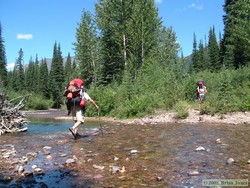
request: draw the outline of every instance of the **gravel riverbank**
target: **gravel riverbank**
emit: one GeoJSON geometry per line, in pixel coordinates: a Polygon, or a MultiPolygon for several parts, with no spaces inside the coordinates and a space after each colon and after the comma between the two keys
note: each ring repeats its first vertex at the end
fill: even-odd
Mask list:
{"type": "MultiPolygon", "coordinates": [[[[161,123],[159,124],[166,123],[194,123],[225,124],[250,124],[250,112],[238,112],[230,113],[223,115],[200,115],[199,111],[194,109],[190,109],[189,112],[189,116],[185,119],[176,119],[175,117],[176,113],[169,111],[161,111],[157,112],[153,115],[151,115],[141,118],[127,119],[123,120],[115,118],[109,117],[100,117],[101,121],[107,122],[131,124],[156,124],[161,123]]],[[[68,120],[72,120],[71,116],[67,116],[65,110],[56,110],[52,109],[52,110],[30,111],[24,111],[24,115],[28,117],[52,118],[52,119],[63,120],[63,119],[68,120]]],[[[86,117],[86,121],[99,121],[99,117],[86,117]]]]}

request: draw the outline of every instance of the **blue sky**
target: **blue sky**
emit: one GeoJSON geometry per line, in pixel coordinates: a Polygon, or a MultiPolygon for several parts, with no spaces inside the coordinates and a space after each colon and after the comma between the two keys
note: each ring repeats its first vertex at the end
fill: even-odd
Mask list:
{"type": "MultiPolygon", "coordinates": [[[[94,6],[97,0],[0,0],[0,21],[2,28],[2,35],[4,42],[8,65],[9,70],[13,66],[18,56],[18,51],[22,48],[24,55],[24,63],[28,63],[31,56],[34,60],[37,54],[39,59],[44,58],[52,58],[53,52],[53,47],[56,42],[60,44],[63,57],[66,57],[69,52],[71,56],[75,56],[72,44],[75,40],[77,24],[80,23],[83,10],[84,9],[93,13],[95,12],[94,6]]],[[[188,55],[192,52],[193,38],[195,32],[197,41],[203,40],[205,43],[205,36],[207,38],[210,27],[214,26],[218,40],[219,32],[223,33],[224,26],[222,16],[225,14],[223,10],[224,0],[154,0],[159,11],[159,16],[162,17],[163,23],[166,27],[172,27],[176,33],[178,41],[182,49],[184,56],[188,55]]]]}

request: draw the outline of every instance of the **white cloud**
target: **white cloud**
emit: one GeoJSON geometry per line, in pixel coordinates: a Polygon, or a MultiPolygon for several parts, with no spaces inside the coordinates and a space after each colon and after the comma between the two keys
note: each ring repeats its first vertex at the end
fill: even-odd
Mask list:
{"type": "Polygon", "coordinates": [[[203,4],[197,4],[193,3],[188,6],[190,8],[199,9],[197,10],[202,10],[203,8],[203,4]]]}
{"type": "Polygon", "coordinates": [[[8,71],[12,71],[14,69],[15,63],[9,63],[11,64],[7,64],[7,69],[8,71]]]}
{"type": "Polygon", "coordinates": [[[33,35],[31,34],[20,34],[18,33],[16,37],[18,39],[20,39],[29,40],[33,38],[33,35]]]}
{"type": "Polygon", "coordinates": [[[159,4],[162,3],[163,0],[155,0],[155,3],[159,4]]]}

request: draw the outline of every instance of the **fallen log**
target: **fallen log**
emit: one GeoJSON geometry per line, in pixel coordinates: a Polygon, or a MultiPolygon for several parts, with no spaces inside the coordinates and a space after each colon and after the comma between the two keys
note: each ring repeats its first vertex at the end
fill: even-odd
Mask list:
{"type": "Polygon", "coordinates": [[[26,123],[28,122],[27,120],[20,110],[24,107],[30,95],[30,94],[23,96],[21,96],[10,101],[8,99],[7,93],[3,92],[1,93],[0,94],[0,135],[1,135],[5,133],[10,133],[27,131],[27,127],[25,127],[26,123]],[[14,104],[13,105],[12,101],[16,101],[17,99],[21,99],[18,103],[14,104]]]}

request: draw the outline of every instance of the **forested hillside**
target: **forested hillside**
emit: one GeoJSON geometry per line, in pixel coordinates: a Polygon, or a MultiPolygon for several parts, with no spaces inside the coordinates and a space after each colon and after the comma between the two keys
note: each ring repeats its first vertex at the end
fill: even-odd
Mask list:
{"type": "MultiPolygon", "coordinates": [[[[92,98],[96,100],[101,108],[101,115],[116,116],[122,118],[140,116],[151,113],[158,109],[184,111],[189,108],[196,108],[195,93],[197,80],[203,79],[208,89],[206,101],[201,110],[204,113],[224,113],[232,111],[250,111],[250,30],[249,13],[250,9],[249,1],[239,0],[225,0],[224,8],[225,14],[222,18],[224,22],[224,34],[216,37],[214,25],[208,32],[208,40],[205,44],[202,39],[197,39],[195,32],[193,36],[193,51],[191,56],[183,57],[174,29],[163,25],[157,9],[153,0],[140,1],[126,0],[98,0],[95,6],[95,15],[83,10],[77,28],[71,28],[76,31],[76,40],[74,44],[75,54],[74,59],[69,53],[65,64],[63,60],[60,43],[55,42],[51,49],[53,53],[51,67],[47,66],[46,58],[40,60],[36,57],[28,62],[23,62],[24,51],[20,48],[13,72],[7,70],[7,62],[5,53],[4,36],[0,24],[0,85],[12,97],[32,93],[26,108],[35,109],[64,108],[64,102],[63,91],[65,87],[72,78],[79,77],[85,79],[85,86],[92,98]]],[[[89,105],[88,115],[94,115],[94,109],[89,105]]]]}

